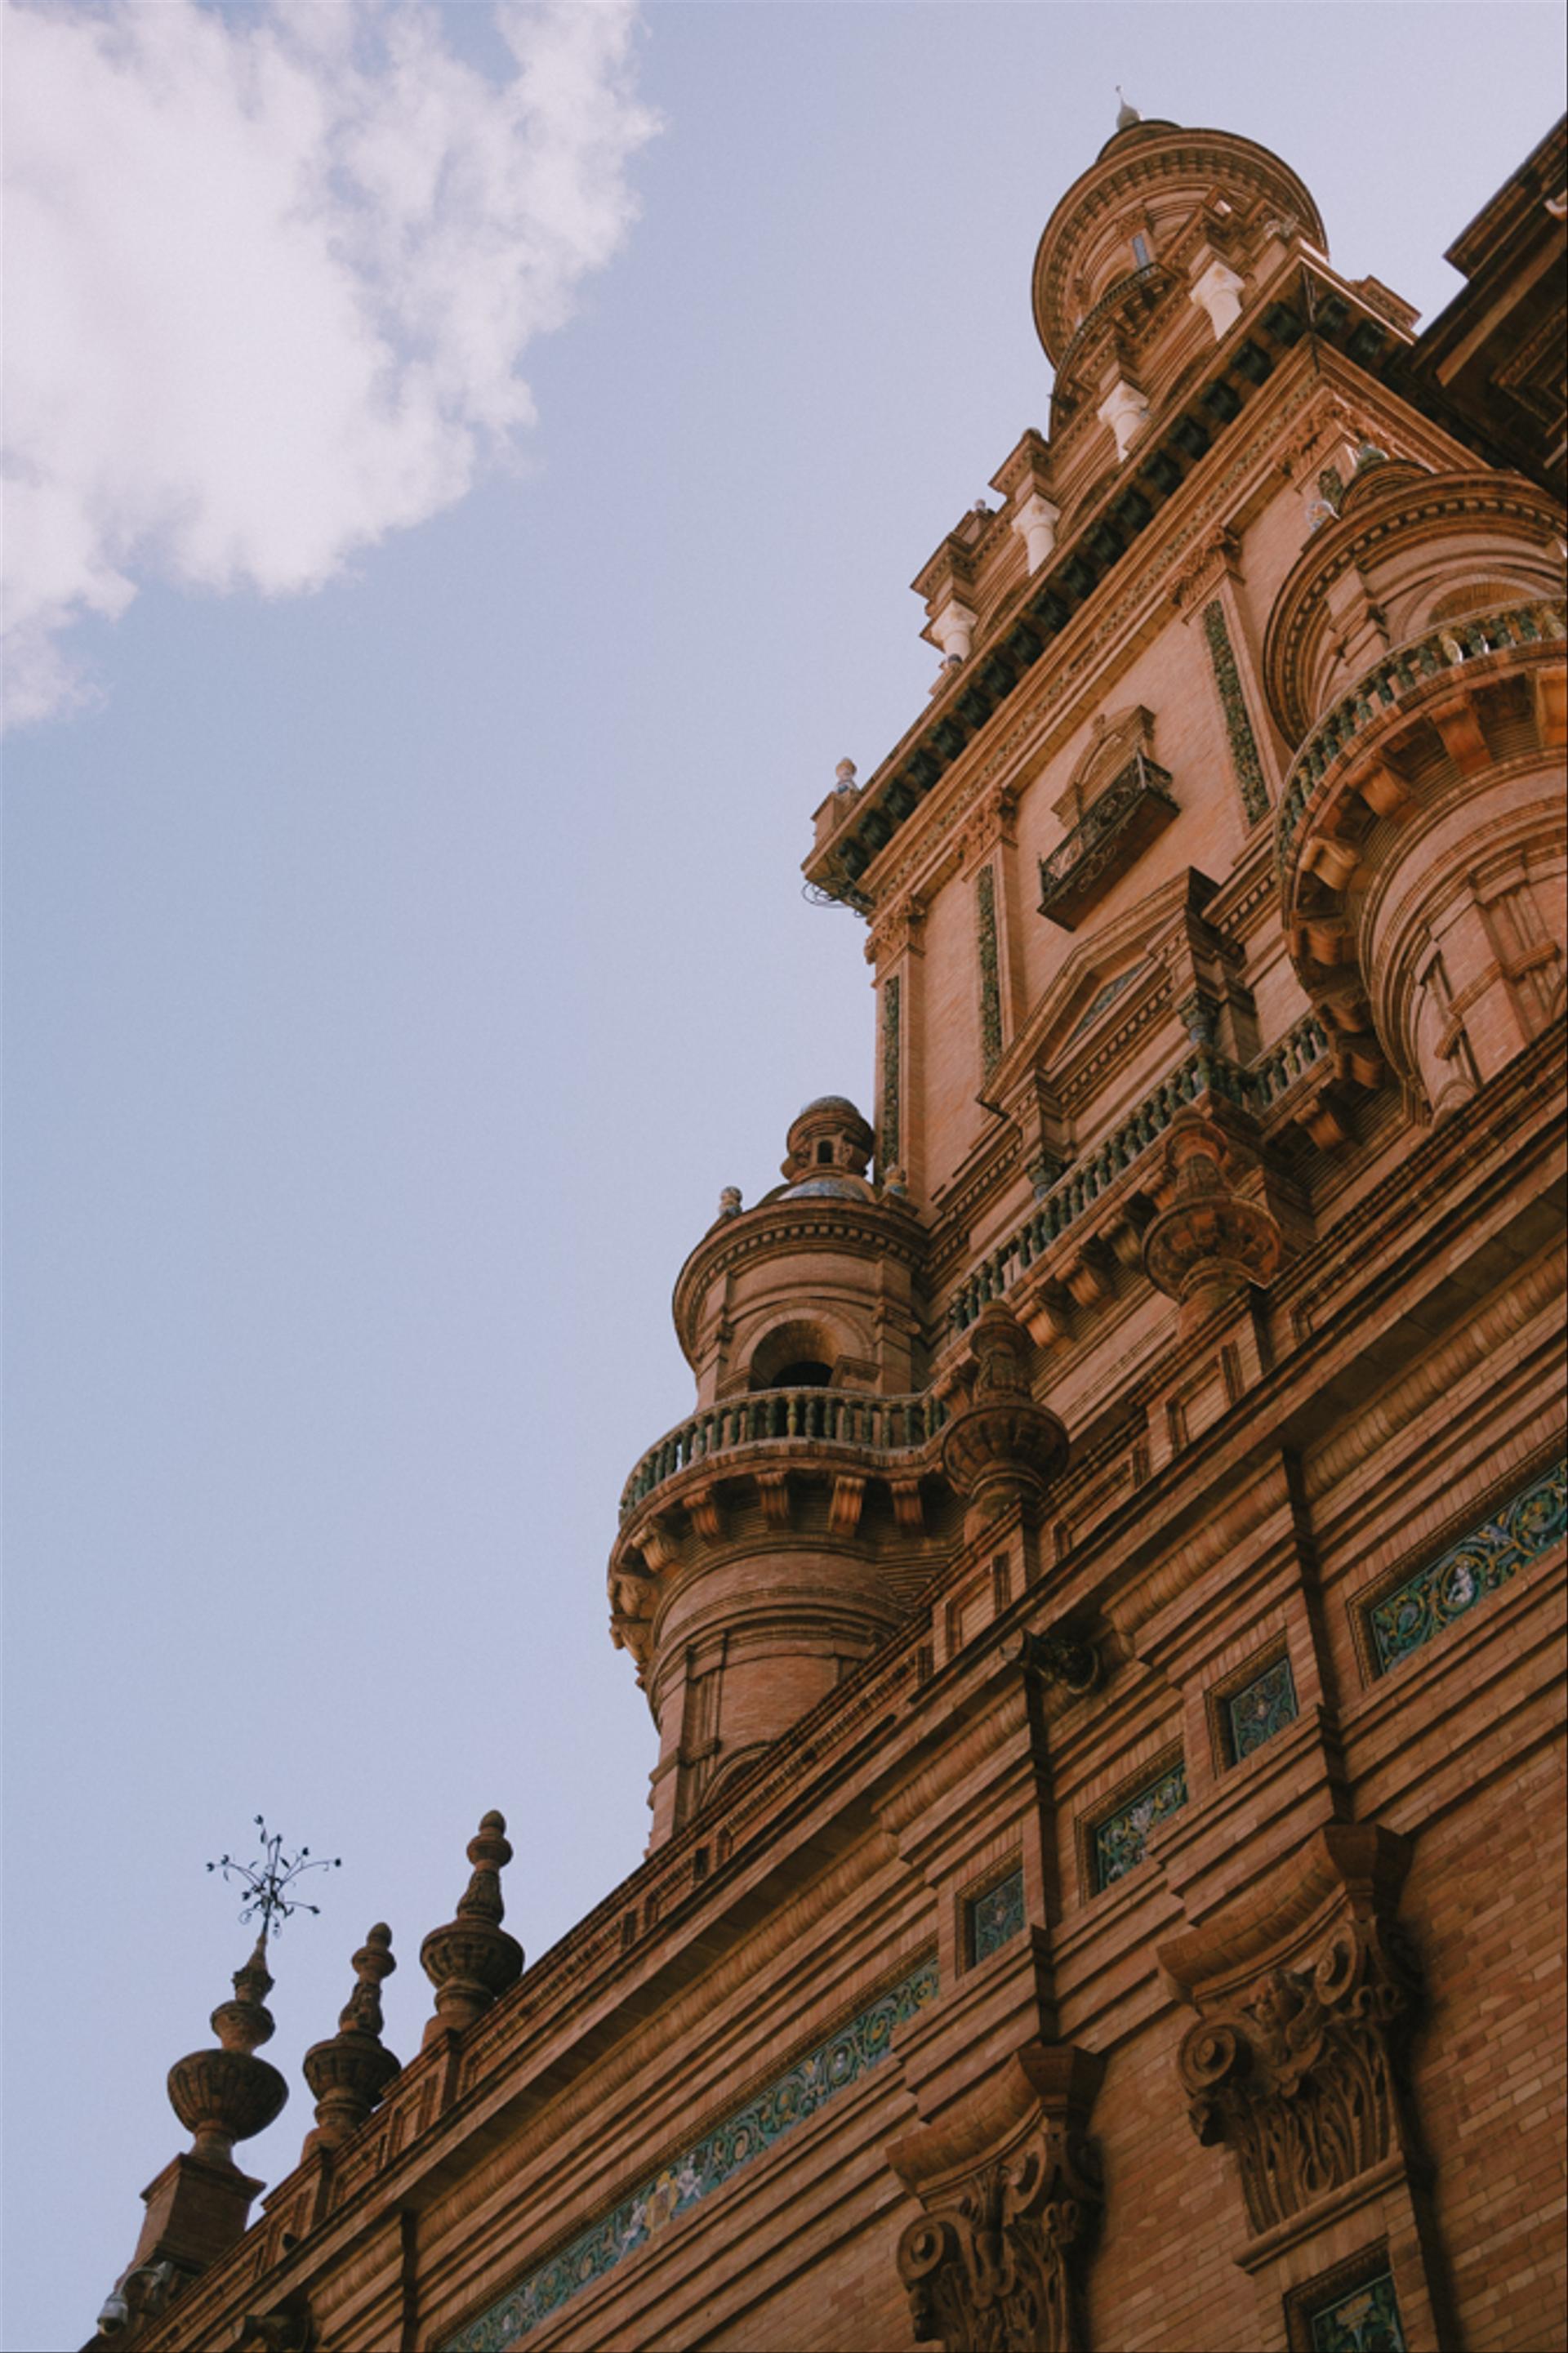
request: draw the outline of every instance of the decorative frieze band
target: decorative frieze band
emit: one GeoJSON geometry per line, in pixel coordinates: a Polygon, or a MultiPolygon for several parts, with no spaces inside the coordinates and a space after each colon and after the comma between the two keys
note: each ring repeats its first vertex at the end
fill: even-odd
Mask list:
{"type": "Polygon", "coordinates": [[[1568,1461],[1559,1461],[1531,1480],[1478,1527],[1373,1603],[1364,1615],[1375,1672],[1384,1673],[1420,1649],[1568,1534],[1568,1461]]]}
{"type": "Polygon", "coordinates": [[[723,2122],[665,2165],[613,2210],[568,2242],[450,2341],[447,2353],[507,2353],[575,2295],[601,2282],[624,2260],[647,2244],[676,2219],[727,2183],[739,2171],[890,2054],[894,2029],[934,1999],[940,1989],[936,1959],[930,1957],[723,2122]]]}

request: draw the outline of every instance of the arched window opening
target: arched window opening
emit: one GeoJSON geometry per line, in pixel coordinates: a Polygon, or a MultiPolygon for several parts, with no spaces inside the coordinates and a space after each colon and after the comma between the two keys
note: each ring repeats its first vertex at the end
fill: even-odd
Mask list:
{"type": "Polygon", "coordinates": [[[833,1145],[831,1140],[824,1140],[817,1143],[816,1157],[818,1164],[831,1166],[834,1158],[833,1145]]]}
{"type": "Polygon", "coordinates": [[[748,1388],[753,1391],[795,1388],[826,1388],[832,1386],[842,1345],[838,1335],[816,1319],[795,1319],[773,1327],[760,1339],[752,1353],[748,1368],[748,1388]]]}

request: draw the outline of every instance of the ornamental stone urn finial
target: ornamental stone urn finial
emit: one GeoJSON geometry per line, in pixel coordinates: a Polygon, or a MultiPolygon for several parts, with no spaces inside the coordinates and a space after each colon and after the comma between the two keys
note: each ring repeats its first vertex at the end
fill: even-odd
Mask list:
{"type": "Polygon", "coordinates": [[[521,1946],[499,1926],[505,1914],[499,1873],[513,1858],[503,1815],[493,1810],[486,1813],[467,1852],[473,1873],[452,1922],[427,1934],[421,1947],[421,1965],[436,1988],[436,2013],[424,2030],[426,2045],[448,2031],[461,2031],[479,2018],[521,1975],[524,1957],[521,1946]]]}
{"type": "Polygon", "coordinates": [[[281,2111],[289,2096],[285,2078],[269,2063],[254,2056],[257,2047],[272,2038],[276,2025],[264,2002],[273,1982],[265,1962],[265,1927],[249,1958],[233,1976],[234,1998],[218,2005],[210,2017],[219,2047],[191,2053],[174,2063],[168,2077],[168,2097],[180,2121],[194,2135],[191,2154],[214,2165],[229,2166],[234,2144],[261,2133],[281,2111]]]}
{"type": "Polygon", "coordinates": [[[1030,1341],[1017,1317],[1005,1303],[992,1300],[981,1311],[969,1335],[974,1366],[969,1402],[952,1417],[943,1434],[942,1458],[945,1474],[970,1503],[965,1521],[965,1540],[973,1541],[986,1526],[1018,1505],[1037,1512],[1050,1482],[1066,1462],[1068,1449],[1067,1434],[1059,1419],[1034,1399],[1029,1379],[1030,1341]]]}
{"type": "Polygon", "coordinates": [[[302,2158],[318,2147],[335,2149],[370,2116],[402,2064],[380,2040],[384,2021],[380,1986],[396,1968],[390,1927],[380,1922],[369,1929],[365,1944],[352,1957],[356,1983],[339,2018],[339,2032],[310,2048],[303,2061],[303,2074],[316,2100],[315,2126],[304,2142],[302,2158]]]}

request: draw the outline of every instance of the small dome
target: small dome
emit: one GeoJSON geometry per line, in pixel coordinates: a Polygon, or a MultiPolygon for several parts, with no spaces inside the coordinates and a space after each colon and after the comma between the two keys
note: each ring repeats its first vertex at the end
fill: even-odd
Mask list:
{"type": "Polygon", "coordinates": [[[814,1176],[782,1187],[780,1198],[823,1197],[844,1198],[864,1201],[868,1197],[868,1188],[864,1182],[847,1176],[814,1176]]]}
{"type": "Polygon", "coordinates": [[[796,1117],[804,1117],[809,1114],[829,1112],[844,1114],[857,1121],[861,1118],[858,1109],[849,1099],[834,1094],[813,1099],[803,1106],[796,1117]]]}

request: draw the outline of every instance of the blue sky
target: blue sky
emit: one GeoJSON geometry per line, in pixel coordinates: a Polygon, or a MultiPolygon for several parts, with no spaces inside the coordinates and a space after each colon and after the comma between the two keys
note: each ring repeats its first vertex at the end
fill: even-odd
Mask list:
{"type": "Polygon", "coordinates": [[[541,35],[476,5],[375,18],[188,6],[106,12],[131,53],[151,13],[187,42],[185,100],[155,101],[68,6],[46,10],[53,43],[11,39],[10,97],[34,193],[72,174],[74,231],[19,208],[43,242],[22,395],[30,482],[49,481],[26,681],[40,713],[8,736],[8,2347],[79,2344],[136,2239],[140,2190],[183,2140],[162,2088],[245,1953],[232,1905],[202,1870],[258,1812],[345,1865],[276,1953],[276,2058],[295,2086],[284,2120],[241,2156],[276,2182],[311,2121],[298,2057],[333,2026],[366,1926],[388,1918],[404,1965],[387,1989],[388,2042],[409,2056],[430,2008],[417,1944],[453,1907],[479,1813],[499,1804],[513,1827],[510,1924],[535,1957],[640,1859],[653,1729],[606,1626],[602,1577],[624,1474],[691,1397],[667,1314],[672,1280],[727,1183],[764,1190],[799,1103],[826,1090],[869,1101],[871,1014],[859,923],[799,896],[811,813],[846,754],[867,774],[921,706],[933,665],[907,584],[1048,398],[1027,299],[1034,244],[1056,199],[1110,132],[1118,81],[1145,111],[1237,130],[1273,146],[1312,186],[1338,262],[1436,311],[1458,285],[1441,251],[1550,125],[1563,81],[1561,12],[1538,5],[677,5],[565,31],[525,108],[512,84],[541,35]],[[261,197],[309,172],[315,196],[268,242],[261,197]],[[120,616],[51,622],[92,584],[120,616]],[[358,273],[349,308],[321,259],[347,248],[358,273]]]}

